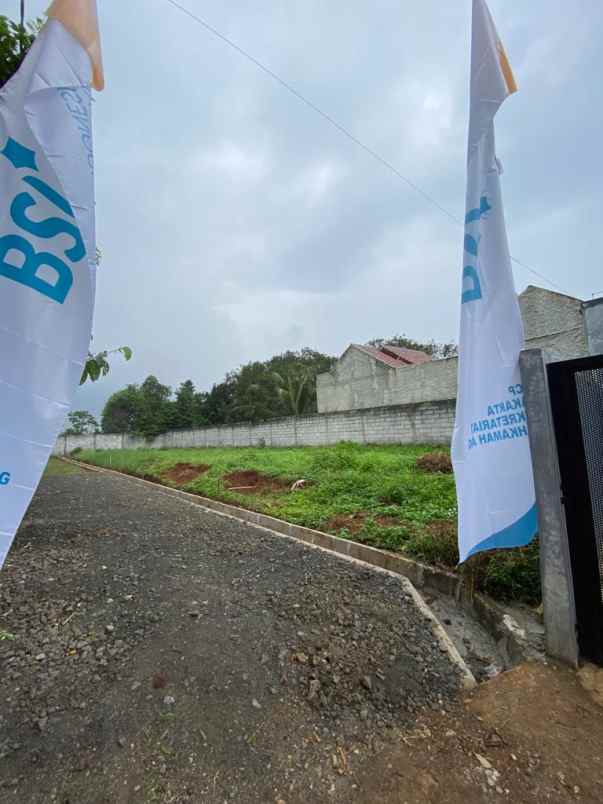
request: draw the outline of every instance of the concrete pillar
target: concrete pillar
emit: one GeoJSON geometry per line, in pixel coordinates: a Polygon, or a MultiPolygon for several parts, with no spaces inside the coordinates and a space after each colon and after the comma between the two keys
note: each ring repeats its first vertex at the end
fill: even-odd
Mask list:
{"type": "Polygon", "coordinates": [[[589,354],[594,355],[603,354],[603,298],[598,298],[591,301],[585,302],[583,306],[584,323],[589,354]]]}
{"type": "Polygon", "coordinates": [[[552,418],[546,368],[547,356],[541,349],[531,349],[521,352],[520,363],[533,466],[539,526],[540,558],[546,649],[548,654],[573,666],[578,665],[579,651],[577,640],[574,592],[565,515],[561,495],[561,483],[555,437],[552,418]]]}

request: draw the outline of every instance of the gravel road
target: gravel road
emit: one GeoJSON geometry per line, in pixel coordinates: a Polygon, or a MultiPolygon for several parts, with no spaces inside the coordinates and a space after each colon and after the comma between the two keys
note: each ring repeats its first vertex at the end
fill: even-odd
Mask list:
{"type": "Polygon", "coordinates": [[[80,470],[70,476],[44,478],[0,578],[0,668],[3,694],[0,703],[0,802],[96,802],[241,802],[351,802],[362,796],[368,757],[377,754],[423,711],[448,709],[458,690],[459,676],[400,581],[311,548],[216,515],[123,478],[80,470]]]}

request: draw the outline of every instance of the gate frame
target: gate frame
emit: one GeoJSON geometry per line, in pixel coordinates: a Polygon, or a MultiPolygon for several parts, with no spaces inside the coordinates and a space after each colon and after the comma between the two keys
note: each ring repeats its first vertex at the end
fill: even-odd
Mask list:
{"type": "Polygon", "coordinates": [[[540,565],[545,632],[545,646],[548,654],[578,668],[579,660],[575,598],[566,519],[562,499],[561,480],[550,398],[547,371],[547,364],[560,361],[551,359],[551,355],[541,349],[523,350],[520,356],[520,366],[533,467],[539,528],[540,550],[540,565]]]}
{"type": "Polygon", "coordinates": [[[574,588],[577,622],[577,636],[580,653],[585,659],[599,665],[603,663],[603,635],[601,618],[603,611],[601,599],[602,587],[599,553],[585,441],[585,423],[582,417],[577,379],[578,374],[603,369],[603,355],[590,355],[580,358],[549,364],[547,371],[549,386],[552,393],[551,404],[556,434],[557,450],[563,470],[561,474],[561,490],[566,518],[570,522],[572,537],[569,541],[570,558],[578,583],[574,588]],[[565,419],[565,412],[574,414],[565,419]],[[576,485],[581,492],[576,494],[576,485]],[[595,617],[594,604],[597,608],[595,617]],[[561,414],[562,427],[559,420],[561,414]]]}

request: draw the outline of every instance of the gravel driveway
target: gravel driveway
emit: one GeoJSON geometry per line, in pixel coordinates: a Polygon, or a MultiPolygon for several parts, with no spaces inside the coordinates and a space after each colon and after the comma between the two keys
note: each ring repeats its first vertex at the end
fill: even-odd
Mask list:
{"type": "Polygon", "coordinates": [[[460,677],[400,581],[316,550],[208,512],[128,479],[80,470],[69,476],[44,478],[0,578],[0,802],[81,804],[106,802],[301,803],[362,801],[373,756],[397,740],[401,730],[411,726],[420,711],[449,709],[457,693],[460,677]]]}

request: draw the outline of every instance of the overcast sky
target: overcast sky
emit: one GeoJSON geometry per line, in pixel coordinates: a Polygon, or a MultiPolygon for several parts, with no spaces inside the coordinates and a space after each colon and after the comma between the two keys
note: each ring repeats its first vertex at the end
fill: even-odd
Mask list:
{"type": "MultiPolygon", "coordinates": [[[[79,391],[76,406],[98,411],[111,391],[153,373],[172,386],[189,377],[203,390],[243,362],[306,346],[337,355],[350,343],[400,332],[417,339],[457,340],[463,231],[390,172],[244,58],[164,0],[99,0],[107,87],[95,104],[98,240],[104,256],[99,274],[94,346],[98,349],[126,344],[135,350],[131,364],[116,363],[109,378],[79,391]]],[[[464,203],[471,0],[330,0],[180,1],[293,85],[460,219],[464,203]]],[[[504,104],[497,118],[497,149],[504,166],[503,191],[512,254],[572,294],[586,298],[603,291],[601,152],[603,121],[603,3],[597,0],[491,0],[490,6],[521,90],[504,104]]],[[[516,289],[544,282],[515,265],[516,289]]],[[[49,0],[27,0],[29,16],[43,12],[49,0]]],[[[15,15],[18,1],[0,0],[0,12],[15,15]]]]}

